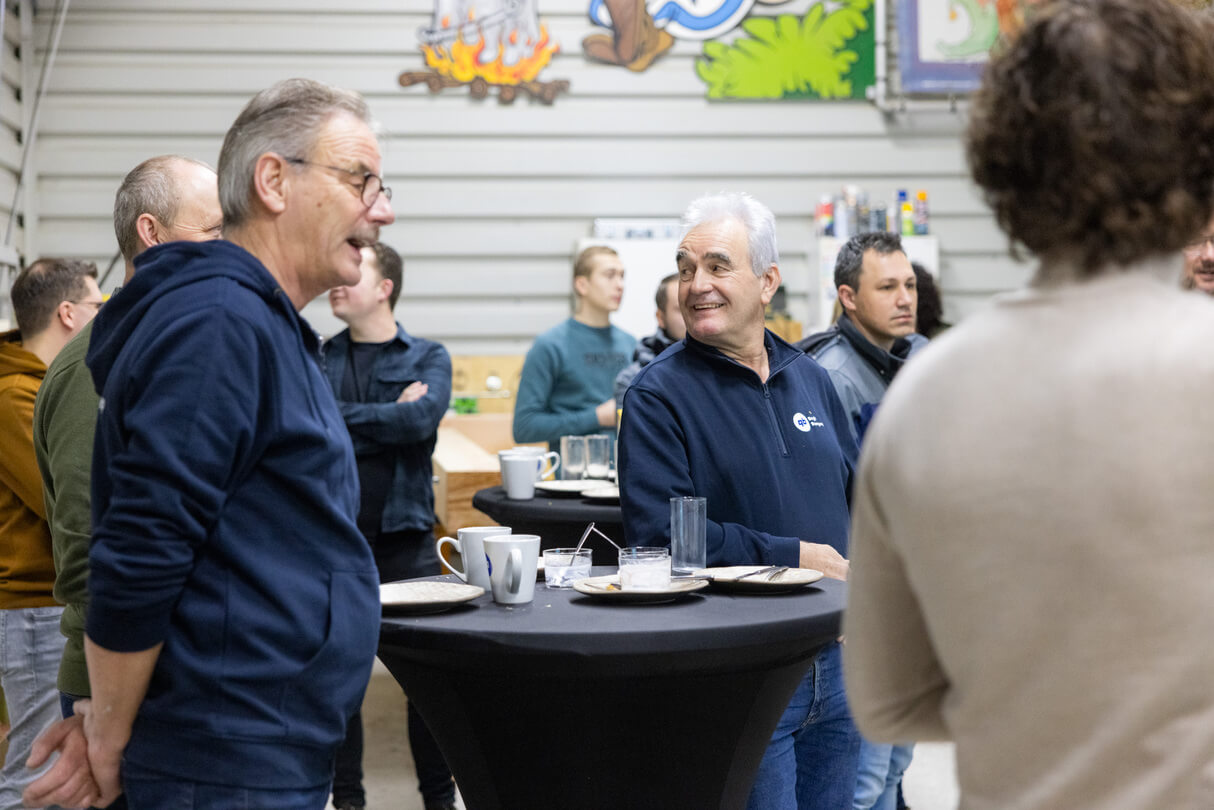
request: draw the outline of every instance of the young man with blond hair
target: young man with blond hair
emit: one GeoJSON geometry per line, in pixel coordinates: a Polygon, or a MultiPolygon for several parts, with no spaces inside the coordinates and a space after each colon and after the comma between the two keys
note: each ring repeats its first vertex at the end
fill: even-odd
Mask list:
{"type": "Polygon", "coordinates": [[[616,406],[613,391],[615,377],[630,361],[636,342],[632,336],[610,323],[610,314],[619,308],[624,288],[624,268],[617,253],[608,246],[593,246],[581,251],[574,264],[574,293],[577,301],[574,315],[538,336],[526,357],[517,396],[513,425],[514,440],[520,442],[547,441],[552,449],[558,449],[561,436],[600,432],[614,434],[616,406]]]}

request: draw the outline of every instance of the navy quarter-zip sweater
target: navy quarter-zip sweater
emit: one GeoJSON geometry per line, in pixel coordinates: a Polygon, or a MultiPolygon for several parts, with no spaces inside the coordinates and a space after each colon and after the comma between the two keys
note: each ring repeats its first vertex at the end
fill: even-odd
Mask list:
{"type": "Polygon", "coordinates": [[[102,647],[122,653],[164,644],[125,753],[127,761],[175,779],[251,787],[286,789],[320,786],[330,779],[334,751],[363,695],[376,649],[379,618],[378,579],[370,548],[355,525],[359,487],[350,440],[318,361],[316,337],[263,264],[239,246],[219,241],[160,245],[140,255],[132,282],[104,306],[96,321],[86,361],[101,397],[92,472],[93,537],[90,549],[88,636],[102,647]]]}
{"type": "Polygon", "coordinates": [[[669,545],[669,499],[676,496],[704,496],[707,500],[707,562],[709,566],[759,563],[798,566],[800,541],[828,544],[847,556],[850,492],[857,451],[844,410],[826,372],[809,357],[766,330],[764,339],[771,371],[765,384],[754,371],[689,336],[670,347],[640,371],[624,397],[619,443],[621,503],[628,545],[669,545]]]}

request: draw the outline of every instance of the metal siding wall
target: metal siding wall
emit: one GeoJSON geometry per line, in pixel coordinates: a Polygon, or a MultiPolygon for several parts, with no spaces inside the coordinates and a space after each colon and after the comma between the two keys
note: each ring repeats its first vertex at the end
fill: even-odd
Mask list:
{"type": "MultiPolygon", "coordinates": [[[[536,335],[567,315],[571,254],[578,239],[589,235],[593,217],[674,218],[695,194],[729,188],[746,189],[773,208],[780,224],[781,264],[793,317],[809,322],[817,280],[809,278],[813,207],[820,196],[853,182],[884,198],[896,188],[929,190],[933,229],[941,242],[941,278],[949,317],[959,318],[997,291],[1020,284],[1028,271],[1007,258],[1005,241],[968,180],[959,141],[962,117],[951,113],[920,113],[891,122],[866,103],[709,103],[692,67],[700,47],[681,42],[643,75],[587,62],[579,43],[591,30],[584,0],[542,1],[541,15],[562,48],[540,78],[569,78],[573,87],[549,108],[523,97],[510,106],[472,99],[460,88],[433,97],[424,87],[399,88],[397,74],[423,68],[415,31],[430,20],[431,6],[422,0],[190,0],[94,0],[73,5],[43,111],[38,148],[40,218],[37,236],[43,252],[90,257],[104,266],[116,249],[110,223],[113,192],[127,170],[149,155],[176,152],[215,163],[222,135],[250,94],[278,79],[301,74],[360,90],[386,128],[385,172],[399,220],[382,234],[406,259],[405,290],[397,313],[410,330],[442,341],[458,354],[520,353],[536,335]]],[[[319,301],[307,313],[322,333],[339,326],[319,301]]],[[[53,20],[47,8],[38,15],[38,42],[53,20]]],[[[773,10],[789,14],[806,5],[799,0],[773,10]]],[[[7,148],[0,130],[0,170],[7,148]]]]}
{"type": "MultiPolygon", "coordinates": [[[[23,82],[28,80],[23,71],[21,48],[22,25],[18,2],[7,3],[3,40],[0,44],[0,245],[8,227],[21,164],[21,143],[24,120],[27,111],[23,104],[23,82]]],[[[15,326],[9,301],[9,291],[16,274],[16,264],[25,247],[25,231],[19,222],[14,222],[9,247],[0,251],[0,329],[15,326]]]]}

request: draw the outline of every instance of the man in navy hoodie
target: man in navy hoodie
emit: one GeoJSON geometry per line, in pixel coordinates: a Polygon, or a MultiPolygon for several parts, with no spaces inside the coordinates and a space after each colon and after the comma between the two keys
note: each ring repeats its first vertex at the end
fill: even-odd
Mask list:
{"type": "MultiPolygon", "coordinates": [[[[707,554],[709,566],[761,563],[813,568],[845,580],[850,488],[857,454],[848,419],[827,373],[803,353],[764,329],[764,311],[780,284],[773,214],[746,194],[730,193],[696,199],[683,217],[685,234],[677,252],[680,306],[688,336],[640,370],[625,396],[619,439],[621,499],[626,539],[631,546],[669,543],[669,498],[677,496],[705,496],[708,504],[707,554]]],[[[856,781],[859,738],[845,701],[838,643],[818,654],[780,721],[762,761],[748,804],[749,810],[835,810],[850,806],[856,781]]]]}
{"type": "Polygon", "coordinates": [[[242,111],[225,138],[219,161],[219,192],[226,242],[161,244],[138,257],[134,279],[108,303],[94,329],[87,360],[101,397],[92,474],[94,520],[85,647],[93,695],[83,712],[88,761],[105,805],[124,787],[130,808],[324,808],[335,750],[366,688],[378,636],[378,579],[370,548],[357,528],[358,478],[349,437],[319,363],[316,338],[297,310],[330,287],[358,282],[362,248],[376,242],[379,227],[394,220],[368,109],[360,96],[308,80],[287,80],[259,93],[242,111]]]}

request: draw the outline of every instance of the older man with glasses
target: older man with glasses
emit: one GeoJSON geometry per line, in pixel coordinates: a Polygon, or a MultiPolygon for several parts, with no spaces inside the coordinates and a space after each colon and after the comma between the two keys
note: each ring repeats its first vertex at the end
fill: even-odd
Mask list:
{"type": "MultiPolygon", "coordinates": [[[[362,253],[395,218],[379,177],[381,158],[368,107],[359,95],[298,78],[279,83],[253,97],[228,132],[219,159],[219,192],[225,241],[171,244],[150,250],[136,261],[135,277],[101,312],[86,361],[102,395],[93,466],[94,517],[85,648],[93,700],[83,711],[88,766],[97,794],[69,796],[108,802],[123,788],[130,808],[324,808],[336,749],[364,694],[376,648],[380,612],[377,574],[370,547],[356,526],[359,493],[354,454],[340,411],[320,368],[316,337],[297,311],[331,287],[358,282],[362,253]]],[[[40,786],[43,800],[59,801],[86,769],[79,766],[40,786]]]]}

